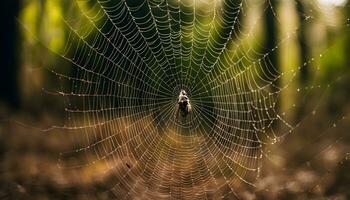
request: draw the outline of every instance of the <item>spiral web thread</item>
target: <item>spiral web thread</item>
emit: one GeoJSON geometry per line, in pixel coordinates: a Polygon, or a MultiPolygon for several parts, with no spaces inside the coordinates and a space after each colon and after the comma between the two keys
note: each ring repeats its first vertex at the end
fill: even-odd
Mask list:
{"type": "Polygon", "coordinates": [[[297,29],[280,39],[274,49],[263,49],[255,29],[267,10],[274,10],[269,1],[254,1],[254,6],[263,8],[252,25],[248,26],[244,20],[249,14],[250,1],[218,0],[145,1],[80,0],[72,3],[79,12],[75,12],[73,16],[63,16],[68,35],[65,48],[59,55],[71,64],[70,69],[65,71],[55,67],[52,71],[62,82],[69,83],[57,93],[66,97],[68,124],[62,127],[52,127],[64,129],[79,138],[80,143],[72,151],[60,153],[59,163],[62,168],[79,169],[95,166],[104,166],[105,176],[102,181],[105,187],[105,193],[116,199],[127,199],[137,197],[148,199],[164,198],[189,199],[238,198],[237,189],[246,186],[253,186],[259,175],[264,145],[274,143],[285,134],[291,132],[295,127],[282,118],[276,107],[279,94],[291,83],[302,66],[290,71],[279,73],[270,58],[282,43],[289,40],[291,34],[297,34],[297,29]],[[177,97],[182,89],[187,92],[192,106],[192,111],[186,118],[178,115],[177,97]],[[283,85],[276,84],[285,75],[292,78],[283,85]]]}

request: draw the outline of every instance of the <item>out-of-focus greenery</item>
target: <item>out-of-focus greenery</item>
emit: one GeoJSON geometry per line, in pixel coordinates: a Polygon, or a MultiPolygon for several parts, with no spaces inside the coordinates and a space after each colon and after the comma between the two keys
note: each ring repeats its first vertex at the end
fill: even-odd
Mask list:
{"type": "Polygon", "coordinates": [[[56,52],[60,50],[64,47],[65,39],[65,35],[64,25],[62,19],[62,10],[65,9],[61,7],[62,1],[56,0],[50,1],[29,1],[25,4],[20,13],[19,17],[20,21],[26,30],[23,35],[25,36],[25,40],[32,44],[38,42],[38,39],[44,43],[51,50],[56,52]],[[36,36],[38,38],[32,38],[36,36]]]}

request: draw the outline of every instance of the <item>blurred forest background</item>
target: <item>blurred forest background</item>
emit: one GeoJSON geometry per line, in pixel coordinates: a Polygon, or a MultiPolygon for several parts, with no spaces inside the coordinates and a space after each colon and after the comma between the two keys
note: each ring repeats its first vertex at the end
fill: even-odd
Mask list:
{"type": "MultiPolygon", "coordinates": [[[[238,191],[244,199],[350,199],[350,41],[350,2],[343,0],[269,0],[274,10],[263,10],[263,24],[257,24],[256,34],[260,35],[258,43],[271,51],[289,32],[299,27],[298,31],[280,46],[271,60],[280,72],[291,70],[294,66],[303,66],[300,70],[296,70],[297,78],[279,96],[279,108],[287,120],[297,123],[294,131],[276,144],[267,147],[261,176],[254,192],[238,191]],[[312,88],[320,84],[321,88],[312,88]]],[[[57,130],[48,133],[40,131],[54,125],[61,125],[65,123],[64,102],[61,98],[45,93],[43,89],[58,84],[48,68],[67,65],[55,52],[61,52],[66,42],[67,34],[61,16],[70,16],[74,18],[75,10],[70,8],[70,1],[52,0],[4,0],[2,4],[0,17],[2,28],[1,34],[0,75],[0,199],[82,199],[93,198],[93,194],[105,190],[96,179],[102,176],[98,168],[62,172],[57,166],[59,153],[76,144],[65,141],[66,135],[57,130]]],[[[254,5],[258,1],[250,0],[250,4],[254,5]]],[[[283,81],[287,82],[291,78],[286,77],[283,81]]]]}

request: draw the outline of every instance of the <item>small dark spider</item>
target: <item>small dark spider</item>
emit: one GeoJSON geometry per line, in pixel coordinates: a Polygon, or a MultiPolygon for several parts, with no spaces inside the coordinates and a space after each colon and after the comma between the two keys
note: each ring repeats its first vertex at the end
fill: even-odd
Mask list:
{"type": "Polygon", "coordinates": [[[179,109],[183,117],[187,116],[191,111],[192,110],[191,106],[190,101],[185,90],[181,90],[178,98],[178,103],[179,109]]]}

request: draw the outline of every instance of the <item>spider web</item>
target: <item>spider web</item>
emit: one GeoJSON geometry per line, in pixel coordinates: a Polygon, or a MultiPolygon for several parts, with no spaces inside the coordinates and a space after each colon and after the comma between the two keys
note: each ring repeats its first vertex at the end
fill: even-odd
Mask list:
{"type": "MultiPolygon", "coordinates": [[[[62,16],[68,36],[64,50],[57,53],[71,64],[69,69],[53,68],[52,72],[60,81],[61,87],[57,94],[62,95],[66,102],[67,124],[61,127],[55,126],[49,129],[64,129],[79,141],[76,147],[71,151],[60,153],[59,166],[66,169],[102,168],[105,174],[101,179],[106,192],[98,195],[106,195],[118,199],[126,199],[140,197],[149,199],[164,198],[188,199],[239,198],[237,188],[254,185],[259,176],[265,145],[273,144],[292,131],[297,126],[281,116],[279,109],[279,94],[294,82],[298,72],[305,64],[281,73],[272,59],[278,48],[298,32],[298,28],[281,37],[273,48],[264,48],[260,41],[259,23],[263,20],[265,12],[272,12],[278,23],[275,10],[270,1],[222,0],[183,0],[179,1],[165,0],[136,1],[86,0],[71,2],[74,11],[70,16],[62,16]],[[186,118],[177,115],[178,109],[177,98],[181,90],[186,90],[191,103],[192,111],[186,118]],[[248,24],[246,19],[254,12],[258,12],[252,17],[254,24],[248,24]],[[281,82],[284,77],[288,77],[288,81],[281,82]]],[[[305,13],[305,21],[310,20],[305,13]]],[[[314,61],[313,57],[308,63],[314,61]]]]}

